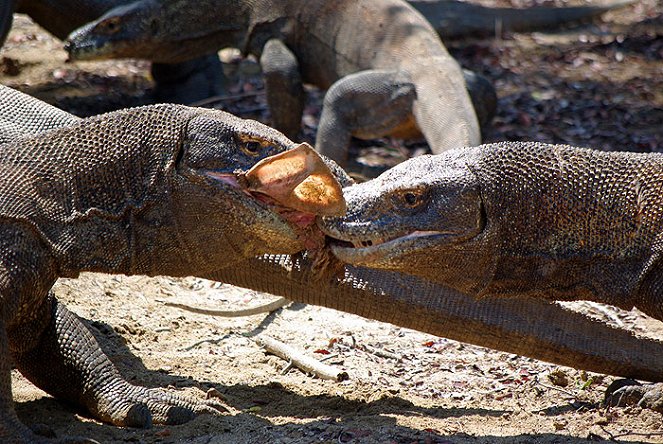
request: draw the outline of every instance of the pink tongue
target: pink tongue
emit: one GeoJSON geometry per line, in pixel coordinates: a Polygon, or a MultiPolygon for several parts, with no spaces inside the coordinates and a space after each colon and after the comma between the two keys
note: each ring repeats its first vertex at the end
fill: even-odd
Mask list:
{"type": "Polygon", "coordinates": [[[255,193],[254,198],[269,205],[286,220],[300,228],[306,228],[313,225],[315,223],[316,215],[311,213],[304,212],[285,207],[277,203],[272,197],[259,193],[255,193]]]}

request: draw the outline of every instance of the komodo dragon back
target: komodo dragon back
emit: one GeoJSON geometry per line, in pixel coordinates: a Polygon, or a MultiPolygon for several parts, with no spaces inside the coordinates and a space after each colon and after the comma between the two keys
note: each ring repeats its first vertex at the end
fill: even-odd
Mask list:
{"type": "Polygon", "coordinates": [[[20,136],[34,134],[75,123],[80,119],[72,115],[21,92],[0,84],[0,144],[13,140],[20,136]]]}

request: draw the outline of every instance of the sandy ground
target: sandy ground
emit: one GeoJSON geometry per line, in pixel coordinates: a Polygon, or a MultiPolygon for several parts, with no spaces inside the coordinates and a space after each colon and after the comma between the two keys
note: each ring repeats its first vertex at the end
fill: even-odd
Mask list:
{"type": "MultiPolygon", "coordinates": [[[[167,387],[201,398],[213,388],[230,408],[224,416],[203,416],[181,426],[156,426],[148,430],[124,429],[99,423],[80,410],[52,399],[15,372],[13,381],[17,412],[26,424],[45,423],[59,435],[84,435],[102,442],[173,443],[499,443],[663,442],[663,417],[636,407],[608,408],[601,405],[604,388],[615,378],[596,375],[427,335],[317,307],[293,305],[275,314],[229,319],[192,314],[164,305],[164,301],[180,301],[217,308],[246,308],[271,300],[270,296],[193,278],[181,280],[83,274],[79,279],[58,281],[56,295],[85,320],[122,373],[136,384],[167,387]],[[347,371],[351,379],[341,383],[319,380],[294,369],[283,372],[286,362],[264,352],[252,339],[259,334],[268,334],[347,371]]],[[[603,21],[556,32],[508,35],[489,40],[450,42],[450,49],[464,64],[493,78],[500,95],[500,110],[485,140],[541,140],[610,149],[654,151],[663,149],[663,6],[651,0],[605,16],[603,21]]],[[[66,64],[62,44],[19,15],[6,45],[0,52],[0,82],[33,94],[81,116],[149,101],[150,82],[147,63],[133,61],[66,64]]],[[[229,96],[216,102],[233,112],[269,121],[255,62],[242,60],[225,51],[229,96]]],[[[577,303],[578,310],[663,339],[661,324],[635,312],[624,312],[587,303],[577,303]]],[[[356,153],[369,165],[377,157],[386,165],[423,151],[423,145],[384,140],[356,144],[356,153]]],[[[304,137],[313,137],[320,105],[320,93],[314,93],[306,112],[304,137]]]]}

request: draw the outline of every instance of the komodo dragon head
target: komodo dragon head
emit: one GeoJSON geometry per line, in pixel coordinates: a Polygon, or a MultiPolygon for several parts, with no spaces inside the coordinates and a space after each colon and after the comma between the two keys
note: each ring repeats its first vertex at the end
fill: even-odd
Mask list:
{"type": "Polygon", "coordinates": [[[142,58],[161,63],[178,63],[211,53],[225,47],[243,47],[249,20],[247,6],[238,1],[230,1],[220,4],[214,0],[202,0],[194,2],[186,0],[141,0],[128,4],[119,6],[110,10],[98,19],[72,32],[66,42],[65,47],[71,60],[93,60],[119,58],[142,58]],[[219,13],[210,14],[218,9],[219,13]]]}
{"type": "Polygon", "coordinates": [[[330,243],[333,254],[342,261],[354,265],[393,270],[418,275],[437,282],[454,283],[454,287],[469,293],[479,292],[491,272],[485,253],[487,240],[484,234],[487,222],[478,180],[467,166],[465,160],[468,150],[454,150],[439,155],[418,157],[402,163],[370,181],[348,187],[343,190],[347,205],[346,216],[335,218],[325,217],[319,224],[324,232],[333,239],[330,243]]]}
{"type": "Polygon", "coordinates": [[[345,207],[340,185],[330,168],[309,145],[294,143],[279,132],[258,122],[238,118],[222,111],[191,108],[194,112],[182,130],[181,148],[176,157],[171,185],[172,214],[184,243],[198,250],[195,255],[209,258],[216,268],[223,265],[223,260],[234,261],[231,249],[249,258],[264,253],[294,253],[305,248],[315,248],[315,243],[323,240],[315,225],[316,215],[333,213],[343,214],[345,207]],[[218,253],[215,236],[227,243],[230,248],[223,254],[218,253]]]}

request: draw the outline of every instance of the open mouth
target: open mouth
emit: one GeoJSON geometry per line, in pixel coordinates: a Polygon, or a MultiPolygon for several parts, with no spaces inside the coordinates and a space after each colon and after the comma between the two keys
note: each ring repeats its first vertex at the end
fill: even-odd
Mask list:
{"type": "Polygon", "coordinates": [[[345,214],[346,204],[340,184],[329,167],[310,145],[303,143],[283,152],[265,158],[257,162],[247,171],[235,171],[231,173],[212,170],[206,170],[202,173],[209,178],[221,183],[251,198],[251,202],[276,214],[295,231],[296,235],[306,249],[316,250],[323,247],[325,236],[317,226],[316,216],[339,216],[345,214]]]}
{"type": "Polygon", "coordinates": [[[276,213],[288,222],[299,228],[304,229],[310,228],[315,222],[316,214],[290,208],[281,204],[273,198],[266,194],[259,191],[252,191],[245,187],[241,182],[241,175],[229,173],[221,173],[213,171],[206,171],[204,174],[208,177],[228,185],[241,192],[265,208],[276,213]]]}

